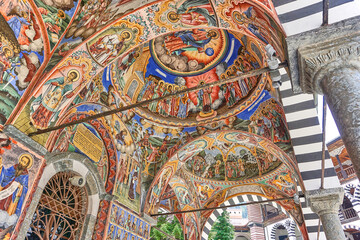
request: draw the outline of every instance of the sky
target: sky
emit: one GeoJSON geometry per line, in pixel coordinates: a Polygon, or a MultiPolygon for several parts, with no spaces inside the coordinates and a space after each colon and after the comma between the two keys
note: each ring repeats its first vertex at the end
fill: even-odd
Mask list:
{"type": "MultiPolygon", "coordinates": [[[[340,136],[335,122],[333,118],[330,110],[328,106],[327,108],[326,117],[326,137],[325,135],[326,143],[327,143],[335,139],[340,136]]],[[[323,113],[322,109],[323,103],[323,96],[319,95],[318,100],[318,116],[321,128],[322,128],[322,117],[323,113]]]]}

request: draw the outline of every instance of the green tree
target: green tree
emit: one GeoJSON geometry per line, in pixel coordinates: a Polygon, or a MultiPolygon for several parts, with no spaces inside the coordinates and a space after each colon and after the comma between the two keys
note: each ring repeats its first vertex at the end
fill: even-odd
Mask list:
{"type": "Polygon", "coordinates": [[[229,214],[227,211],[224,211],[218,218],[214,225],[213,225],[209,235],[209,239],[212,240],[232,240],[234,237],[234,226],[230,223],[229,214]]]}
{"type": "MultiPolygon", "coordinates": [[[[178,219],[174,216],[172,220],[171,221],[165,217],[159,217],[158,220],[156,227],[170,235],[179,240],[184,240],[183,232],[182,228],[178,219]]],[[[150,236],[152,240],[165,240],[169,239],[166,235],[157,230],[153,228],[152,227],[150,236]]]]}

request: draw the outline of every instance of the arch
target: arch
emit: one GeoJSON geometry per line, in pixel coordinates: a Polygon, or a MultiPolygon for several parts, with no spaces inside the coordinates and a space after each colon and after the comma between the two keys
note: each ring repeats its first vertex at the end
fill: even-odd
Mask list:
{"type": "MultiPolygon", "coordinates": [[[[232,198],[222,203],[220,206],[224,206],[237,204],[242,202],[255,201],[263,201],[268,200],[268,199],[262,196],[254,194],[242,194],[244,195],[239,195],[232,198]]],[[[218,216],[220,216],[223,211],[222,209],[217,209],[213,211],[213,212],[207,220],[207,221],[204,226],[201,237],[202,237],[202,240],[208,239],[208,235],[210,231],[212,226],[216,220],[218,216]]],[[[266,204],[268,204],[276,208],[283,213],[288,217],[290,217],[290,214],[279,204],[275,202],[269,202],[266,204]]],[[[291,221],[295,224],[296,224],[292,219],[291,221]]]]}
{"type": "Polygon", "coordinates": [[[271,240],[275,240],[276,238],[276,230],[277,230],[279,226],[284,226],[288,233],[289,240],[296,240],[295,228],[295,224],[296,225],[294,221],[290,219],[287,219],[281,222],[276,223],[272,228],[271,233],[271,237],[270,235],[271,240]]]}
{"type": "Polygon", "coordinates": [[[347,198],[352,201],[354,199],[356,187],[358,187],[354,184],[350,183],[348,184],[346,184],[344,188],[345,193],[344,193],[347,198]],[[354,189],[354,192],[352,193],[351,194],[351,189],[354,189]]]}
{"type": "Polygon", "coordinates": [[[89,159],[78,153],[59,153],[57,154],[51,153],[46,155],[47,165],[44,169],[32,201],[26,214],[25,219],[20,229],[18,237],[20,239],[24,239],[29,227],[35,210],[37,206],[45,186],[54,175],[60,172],[72,171],[80,175],[86,179],[85,187],[86,187],[88,194],[88,207],[84,225],[87,226],[86,234],[83,234],[82,239],[89,239],[91,238],[97,216],[100,201],[106,193],[103,182],[98,172],[89,159]]]}
{"type": "Polygon", "coordinates": [[[343,229],[344,231],[350,229],[354,229],[358,231],[360,231],[360,226],[356,225],[349,224],[345,224],[344,226],[343,224],[343,229]]]}

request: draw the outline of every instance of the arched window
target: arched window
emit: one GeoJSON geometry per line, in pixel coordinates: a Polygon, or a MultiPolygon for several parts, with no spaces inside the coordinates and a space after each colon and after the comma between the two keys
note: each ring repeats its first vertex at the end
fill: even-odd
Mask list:
{"type": "Polygon", "coordinates": [[[31,225],[26,237],[29,240],[54,240],[52,239],[62,240],[79,239],[81,235],[87,212],[88,202],[88,196],[86,188],[72,185],[69,179],[75,176],[75,174],[71,172],[59,172],[51,178],[45,187],[32,219],[31,225]]]}
{"type": "Polygon", "coordinates": [[[339,211],[340,217],[341,222],[344,223],[356,220],[359,218],[357,213],[353,208],[353,206],[350,200],[345,196],[344,195],[344,199],[339,211]]]}

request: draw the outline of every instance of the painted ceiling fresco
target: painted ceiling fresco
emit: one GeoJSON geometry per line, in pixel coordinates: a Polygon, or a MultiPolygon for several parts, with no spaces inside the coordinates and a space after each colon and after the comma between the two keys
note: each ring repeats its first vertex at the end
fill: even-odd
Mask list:
{"type": "MultiPolygon", "coordinates": [[[[294,195],[301,184],[298,174],[283,108],[268,75],[264,74],[210,87],[160,100],[155,99],[186,89],[235,77],[243,73],[267,66],[264,46],[272,44],[280,60],[284,60],[284,35],[271,2],[266,0],[185,0],[181,1],[83,0],[60,1],[56,0],[0,0],[0,127],[10,123],[26,134],[147,100],[154,100],[146,105],[32,137],[50,152],[77,152],[88,157],[101,176],[106,192],[114,196],[112,203],[105,203],[99,214],[104,222],[96,226],[97,234],[102,230],[109,240],[127,234],[140,239],[148,239],[148,233],[142,226],[148,224],[137,216],[143,213],[156,213],[160,207],[175,211],[206,207],[215,207],[240,192],[234,191],[241,186],[249,186],[248,191],[271,199],[294,195]],[[124,207],[133,224],[131,232],[124,229],[126,219],[118,216],[124,207]]],[[[188,239],[199,239],[203,227],[212,211],[200,213],[176,214],[188,239]]],[[[300,206],[289,200],[280,203],[296,220],[301,229],[305,229],[300,206]]]]}

